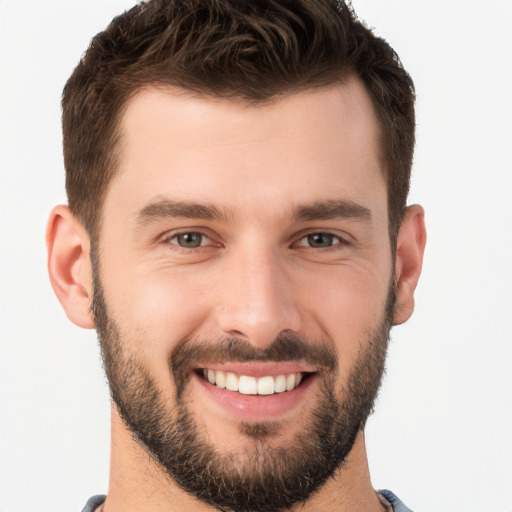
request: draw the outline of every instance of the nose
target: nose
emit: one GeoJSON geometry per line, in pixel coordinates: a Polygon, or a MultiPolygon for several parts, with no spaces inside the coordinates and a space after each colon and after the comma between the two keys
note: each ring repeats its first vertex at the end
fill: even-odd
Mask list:
{"type": "Polygon", "coordinates": [[[285,331],[297,332],[300,328],[301,318],[293,291],[292,277],[280,257],[262,247],[252,247],[233,255],[226,264],[225,275],[222,280],[217,311],[217,321],[220,328],[226,335],[244,340],[259,348],[264,348],[273,342],[279,334],[285,331]]]}

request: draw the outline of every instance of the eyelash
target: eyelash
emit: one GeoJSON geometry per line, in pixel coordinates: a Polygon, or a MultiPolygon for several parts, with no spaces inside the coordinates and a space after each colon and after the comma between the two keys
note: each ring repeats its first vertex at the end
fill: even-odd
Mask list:
{"type": "MultiPolygon", "coordinates": [[[[302,247],[319,250],[338,250],[350,244],[347,240],[340,235],[331,233],[327,231],[313,231],[302,234],[298,240],[289,246],[293,248],[302,247]],[[308,244],[301,243],[306,240],[311,243],[313,237],[326,237],[331,240],[331,245],[324,247],[314,247],[308,244]]],[[[200,231],[194,231],[190,230],[172,234],[164,239],[163,242],[167,244],[171,244],[176,246],[181,250],[189,251],[190,250],[199,249],[208,245],[208,241],[212,242],[216,245],[220,246],[221,244],[216,243],[206,234],[200,231]],[[187,235],[197,236],[201,237],[199,245],[192,247],[186,247],[176,242],[172,241],[181,236],[185,236],[187,235]]]]}
{"type": "Polygon", "coordinates": [[[205,241],[214,241],[207,235],[199,231],[182,231],[184,232],[175,233],[171,236],[166,237],[163,241],[164,243],[168,243],[176,246],[180,249],[187,250],[198,249],[205,246],[205,241]],[[196,247],[185,247],[176,242],[171,242],[181,236],[185,236],[187,235],[198,235],[201,239],[200,244],[196,247]]]}
{"type": "Polygon", "coordinates": [[[329,231],[314,231],[305,234],[301,236],[298,243],[292,244],[297,247],[305,247],[313,249],[332,250],[338,250],[344,246],[348,245],[348,241],[340,235],[328,232],[329,231]],[[314,247],[310,245],[303,245],[302,242],[306,240],[311,243],[313,237],[326,237],[331,239],[331,244],[326,247],[314,247]]]}

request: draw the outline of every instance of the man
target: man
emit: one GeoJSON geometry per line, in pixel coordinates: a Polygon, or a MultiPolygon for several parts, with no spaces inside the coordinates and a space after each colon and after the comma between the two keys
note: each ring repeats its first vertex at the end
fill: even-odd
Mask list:
{"type": "Polygon", "coordinates": [[[97,35],[66,85],[63,96],[64,149],[69,207],[59,206],[52,211],[47,234],[51,283],[69,318],[80,327],[97,329],[113,402],[111,472],[108,497],[92,497],[85,511],[351,511],[408,510],[392,492],[372,490],[366,457],[364,427],[380,385],[391,326],[407,321],[413,310],[413,294],[420,274],[425,240],[422,208],[406,205],[414,141],[414,86],[391,48],[362,25],[342,1],[153,0],[134,7],[97,35]]]}

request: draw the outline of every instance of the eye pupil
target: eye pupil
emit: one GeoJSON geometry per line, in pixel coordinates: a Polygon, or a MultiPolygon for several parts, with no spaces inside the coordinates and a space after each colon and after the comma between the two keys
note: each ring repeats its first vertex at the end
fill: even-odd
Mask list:
{"type": "Polygon", "coordinates": [[[202,235],[199,233],[189,232],[191,233],[184,233],[177,235],[177,240],[178,244],[182,247],[189,248],[193,248],[201,246],[202,240],[202,235]]]}
{"type": "Polygon", "coordinates": [[[331,247],[333,244],[333,235],[326,233],[317,233],[308,235],[307,240],[308,238],[308,244],[312,247],[322,248],[323,247],[331,247]]]}

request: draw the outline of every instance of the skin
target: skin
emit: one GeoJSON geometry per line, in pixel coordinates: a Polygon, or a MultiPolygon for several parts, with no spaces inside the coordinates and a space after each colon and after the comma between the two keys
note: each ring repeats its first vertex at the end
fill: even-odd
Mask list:
{"type": "MultiPolygon", "coordinates": [[[[126,350],[140,358],[172,405],[175,390],[166,360],[180,341],[190,337],[213,339],[230,335],[262,349],[284,331],[292,331],[314,339],[329,339],[338,352],[338,379],[342,385],[355,361],[360,342],[382,319],[389,284],[394,272],[397,298],[393,324],[405,322],[414,310],[413,293],[420,274],[426,234],[421,206],[409,207],[399,235],[395,262],[389,242],[386,187],[378,150],[378,126],[370,99],[359,79],[353,78],[335,86],[290,94],[274,102],[256,106],[237,101],[194,98],[174,89],[148,89],[137,93],[127,107],[121,124],[120,170],[108,188],[103,209],[99,246],[101,279],[109,312],[121,328],[126,350]],[[141,210],[160,201],[175,201],[214,206],[225,215],[214,219],[161,216],[141,219],[141,210]],[[293,215],[299,207],[327,201],[344,201],[364,208],[368,216],[302,219],[293,215]],[[206,235],[201,246],[192,250],[178,246],[177,232],[200,232],[206,235]],[[323,232],[333,235],[331,248],[311,247],[306,235],[323,232]]],[[[132,438],[113,406],[110,487],[104,511],[204,511],[213,510],[179,489],[132,438]]],[[[84,229],[64,205],[53,209],[48,226],[49,268],[52,285],[69,318],[80,327],[95,328],[90,309],[92,291],[90,241],[84,229]]],[[[384,509],[371,485],[363,433],[359,433],[345,470],[337,472],[309,501],[295,508],[305,511],[375,511],[384,509]]],[[[189,410],[220,452],[236,449],[240,455],[251,441],[239,431],[240,420],[211,401],[197,386],[189,385],[189,410]]],[[[312,384],[298,405],[275,419],[290,423],[273,441],[284,446],[309,418],[318,388],[312,384]]]]}

